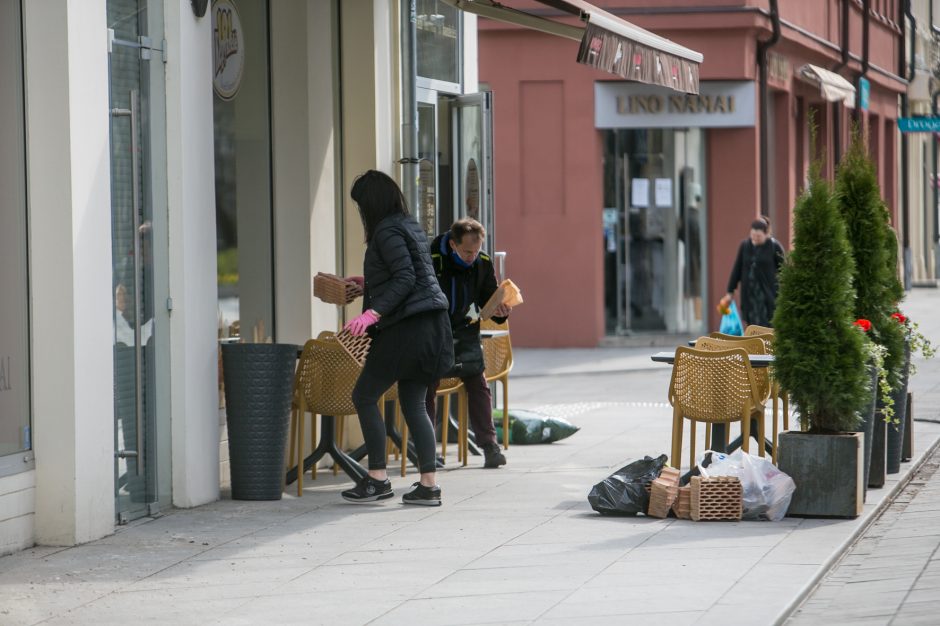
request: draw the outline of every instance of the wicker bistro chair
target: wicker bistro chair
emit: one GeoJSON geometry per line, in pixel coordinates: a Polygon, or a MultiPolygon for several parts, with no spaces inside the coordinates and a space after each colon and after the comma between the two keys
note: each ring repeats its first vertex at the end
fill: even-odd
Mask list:
{"type": "Polygon", "coordinates": [[[773,328],[752,324],[747,327],[744,332],[745,337],[757,335],[773,335],[773,328]]]}
{"type": "MultiPolygon", "coordinates": [[[[451,397],[457,393],[458,409],[458,461],[467,466],[467,459],[465,441],[468,437],[468,403],[465,388],[460,378],[445,378],[440,381],[436,394],[436,398],[443,398],[441,429],[441,458],[446,461],[447,446],[449,433],[451,397]]],[[[401,429],[403,441],[408,441],[408,423],[401,419],[401,429]]],[[[401,475],[405,477],[406,469],[406,460],[402,458],[401,475]]],[[[433,424],[435,420],[434,416],[429,416],[433,424]]]]}
{"type": "MultiPolygon", "coordinates": [[[[741,347],[750,355],[760,355],[767,354],[767,348],[765,342],[759,337],[738,337],[734,340],[711,337],[702,337],[696,340],[695,348],[700,350],[717,351],[741,347]]],[[[765,442],[765,421],[763,413],[763,405],[770,396],[772,385],[767,368],[753,368],[754,376],[758,386],[758,392],[762,403],[759,411],[755,411],[751,418],[757,425],[757,437],[760,442],[765,442]]],[[[776,412],[773,416],[773,426],[774,438],[772,444],[771,454],[775,459],[776,437],[776,412]]],[[[706,431],[706,448],[711,447],[710,432],[706,431]]],[[[758,455],[763,456],[765,451],[763,443],[759,448],[758,455]]]]}
{"type": "MultiPolygon", "coordinates": [[[[719,351],[698,350],[681,346],[676,350],[669,390],[669,402],[673,406],[672,465],[678,469],[681,465],[681,456],[684,420],[689,419],[709,425],[740,421],[742,430],[742,449],[747,453],[750,436],[750,417],[756,410],[763,410],[758,384],[744,348],[735,348],[719,351]]],[[[694,431],[689,465],[694,468],[694,431]]]]}
{"type": "MultiPolygon", "coordinates": [[[[291,414],[289,466],[294,468],[296,452],[297,480],[297,494],[302,497],[303,483],[303,453],[305,418],[307,413],[312,414],[311,448],[316,448],[317,430],[316,415],[328,415],[337,418],[356,414],[356,409],[352,402],[352,390],[362,369],[330,334],[321,333],[321,338],[308,340],[304,346],[295,375],[294,405],[291,414]]],[[[311,471],[316,478],[316,464],[311,471]]]]}
{"type": "Polygon", "coordinates": [[[451,397],[457,393],[458,409],[458,453],[458,462],[467,465],[463,444],[464,438],[467,434],[468,422],[468,404],[465,387],[459,378],[447,378],[440,381],[436,396],[443,399],[441,427],[441,456],[446,462],[446,453],[449,436],[451,397]]]}
{"type": "MultiPolygon", "coordinates": [[[[782,426],[784,431],[788,430],[789,411],[788,394],[780,387],[778,382],[772,378],[772,394],[774,405],[773,411],[776,425],[776,410],[778,399],[782,404],[782,426]]],[[[750,325],[744,330],[744,337],[755,336],[759,336],[764,339],[768,346],[768,354],[773,354],[773,342],[774,332],[772,328],[755,325],[750,325]]],[[[776,446],[776,434],[775,432],[774,442],[776,446]]]]}
{"type": "MultiPolygon", "coordinates": [[[[508,386],[509,374],[513,366],[513,357],[510,336],[508,335],[484,339],[482,343],[483,347],[485,367],[485,376],[487,383],[501,382],[503,394],[503,441],[504,449],[508,449],[510,432],[509,423],[509,406],[508,401],[509,397],[508,386]]],[[[501,324],[486,319],[481,324],[481,328],[487,330],[509,330],[508,321],[501,324]]]]}
{"type": "MultiPolygon", "coordinates": [[[[773,458],[776,463],[776,444],[779,427],[777,418],[779,405],[782,410],[782,427],[784,431],[789,430],[789,408],[788,395],[774,378],[771,371],[770,381],[771,385],[770,395],[772,402],[773,434],[773,458]]],[[[711,333],[711,337],[718,337],[733,340],[745,340],[757,337],[764,341],[766,354],[773,354],[773,342],[774,336],[772,328],[755,325],[749,325],[745,331],[744,336],[731,336],[718,333],[711,333]]]]}

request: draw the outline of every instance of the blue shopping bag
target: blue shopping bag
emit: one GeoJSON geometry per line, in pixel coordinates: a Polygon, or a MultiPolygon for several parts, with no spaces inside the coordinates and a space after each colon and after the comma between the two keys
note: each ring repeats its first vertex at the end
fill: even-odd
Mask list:
{"type": "Polygon", "coordinates": [[[723,315],[720,322],[719,332],[730,335],[743,335],[743,329],[736,305],[735,301],[732,300],[729,306],[729,312],[723,315]]]}

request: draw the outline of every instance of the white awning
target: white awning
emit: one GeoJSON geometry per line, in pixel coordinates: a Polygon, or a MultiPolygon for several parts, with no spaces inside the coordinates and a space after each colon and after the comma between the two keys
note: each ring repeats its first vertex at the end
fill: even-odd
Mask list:
{"type": "Polygon", "coordinates": [[[805,81],[819,86],[821,96],[827,101],[831,102],[842,101],[847,108],[855,108],[856,90],[852,83],[839,74],[811,64],[806,64],[799,69],[798,76],[805,81]]]}
{"type": "Polygon", "coordinates": [[[697,94],[699,89],[699,66],[703,59],[701,54],[641,28],[582,0],[537,0],[579,19],[579,24],[568,24],[506,6],[495,0],[442,0],[449,5],[494,20],[514,24],[581,42],[577,62],[612,73],[627,80],[659,85],[682,92],[697,94]]]}

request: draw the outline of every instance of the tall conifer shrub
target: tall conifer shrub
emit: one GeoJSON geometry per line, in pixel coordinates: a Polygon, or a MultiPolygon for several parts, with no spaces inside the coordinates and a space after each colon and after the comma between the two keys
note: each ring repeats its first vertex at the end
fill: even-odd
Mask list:
{"type": "Polygon", "coordinates": [[[794,211],[794,232],[793,247],[779,275],[780,287],[773,323],[775,334],[775,355],[774,374],[793,399],[803,424],[808,424],[810,432],[836,432],[854,430],[859,422],[858,412],[870,398],[861,333],[853,327],[855,294],[852,282],[853,262],[843,219],[828,183],[822,179],[817,162],[811,168],[808,188],[799,199],[794,211]]]}
{"type": "Polygon", "coordinates": [[[905,345],[904,328],[891,317],[903,292],[897,277],[897,243],[889,222],[889,215],[881,196],[874,165],[866,151],[860,134],[856,131],[850,148],[839,165],[835,187],[839,208],[844,221],[854,261],[853,283],[855,287],[854,316],[872,322],[871,339],[887,348],[884,365],[888,373],[888,380],[892,387],[898,384],[904,360],[905,345]]]}

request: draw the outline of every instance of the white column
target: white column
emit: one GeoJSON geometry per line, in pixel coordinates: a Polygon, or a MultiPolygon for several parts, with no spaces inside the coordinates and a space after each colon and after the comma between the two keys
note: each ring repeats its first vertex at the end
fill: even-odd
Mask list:
{"type": "Polygon", "coordinates": [[[216,229],[214,183],[213,102],[211,67],[211,17],[195,18],[188,2],[167,2],[165,19],[167,44],[166,84],[167,98],[167,166],[169,229],[170,291],[174,306],[171,318],[171,380],[173,505],[180,507],[193,507],[219,498],[219,430],[218,415],[216,229]]]}
{"type": "Polygon", "coordinates": [[[336,204],[334,54],[332,3],[313,0],[292,0],[271,4],[272,135],[275,239],[276,307],[278,341],[302,344],[322,330],[335,330],[337,316],[336,307],[312,298],[312,276],[318,271],[337,273],[336,204]]]}
{"type": "Polygon", "coordinates": [[[340,3],[342,56],[341,75],[343,134],[343,181],[344,259],[346,272],[350,274],[361,273],[364,248],[362,226],[355,206],[348,195],[354,179],[365,170],[378,168],[398,180],[401,168],[394,161],[399,158],[400,132],[399,43],[397,21],[397,3],[383,0],[354,0],[340,3]]]}
{"type": "Polygon", "coordinates": [[[70,545],[95,539],[112,532],[114,521],[114,453],[111,261],[111,232],[108,70],[106,2],[24,2],[30,232],[31,336],[34,451],[36,455],[36,542],[48,545],[70,545]]]}

